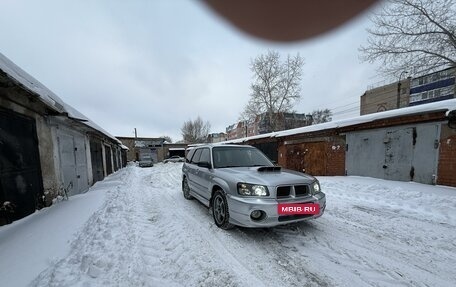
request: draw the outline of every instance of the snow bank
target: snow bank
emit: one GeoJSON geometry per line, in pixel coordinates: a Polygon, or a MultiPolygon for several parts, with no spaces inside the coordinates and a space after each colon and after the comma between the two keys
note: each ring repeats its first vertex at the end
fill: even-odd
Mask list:
{"type": "Polygon", "coordinates": [[[27,217],[8,225],[0,227],[0,286],[26,286],[45,269],[54,264],[69,252],[71,243],[87,221],[104,203],[106,191],[110,190],[115,179],[115,175],[109,177],[103,182],[96,183],[87,193],[73,196],[66,201],[62,201],[50,207],[39,210],[27,217]]]}

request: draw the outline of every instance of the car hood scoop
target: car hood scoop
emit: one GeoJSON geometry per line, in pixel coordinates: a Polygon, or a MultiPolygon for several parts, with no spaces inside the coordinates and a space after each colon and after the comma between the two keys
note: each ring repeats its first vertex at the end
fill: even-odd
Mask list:
{"type": "Polygon", "coordinates": [[[263,167],[258,167],[257,170],[259,172],[279,172],[281,171],[281,167],[279,166],[261,166],[263,167]]]}

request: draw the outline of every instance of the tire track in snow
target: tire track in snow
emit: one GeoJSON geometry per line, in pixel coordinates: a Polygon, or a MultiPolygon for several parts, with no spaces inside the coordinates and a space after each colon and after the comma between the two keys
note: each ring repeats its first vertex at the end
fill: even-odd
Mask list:
{"type": "Polygon", "coordinates": [[[240,236],[245,240],[251,240],[255,238],[261,241],[256,245],[266,248],[262,248],[269,258],[269,262],[281,275],[286,286],[332,286],[335,284],[322,272],[311,268],[313,259],[306,254],[299,252],[299,249],[291,242],[295,241],[300,242],[305,242],[303,236],[298,236],[297,232],[293,230],[293,226],[286,225],[274,228],[266,229],[255,229],[239,228],[240,236]]]}
{"type": "MultiPolygon", "coordinates": [[[[281,248],[279,242],[275,241],[261,242],[257,244],[262,237],[256,238],[252,241],[241,229],[237,229],[229,231],[224,231],[217,228],[212,222],[212,218],[208,213],[207,209],[195,201],[188,201],[184,199],[180,190],[180,164],[178,169],[166,168],[151,176],[151,182],[154,183],[160,182],[160,176],[166,175],[165,185],[171,187],[167,192],[163,192],[163,196],[167,197],[168,201],[176,205],[177,210],[185,212],[179,212],[179,216],[187,218],[194,225],[193,234],[196,231],[201,234],[206,234],[207,241],[212,249],[217,251],[222,258],[239,274],[245,273],[245,269],[249,271],[244,277],[253,276],[248,274],[257,274],[263,281],[263,285],[272,286],[328,286],[324,279],[317,275],[309,271],[304,267],[296,263],[296,258],[292,258],[288,254],[290,250],[281,248]],[[202,217],[201,221],[195,219],[202,217]]],[[[250,229],[258,235],[261,230],[250,229]]]]}
{"type": "Polygon", "coordinates": [[[207,222],[202,223],[196,221],[185,211],[188,207],[181,209],[172,193],[180,189],[180,177],[176,171],[182,165],[163,165],[151,174],[144,173],[144,183],[150,182],[144,207],[144,212],[149,213],[153,210],[159,214],[160,219],[156,220],[148,235],[149,240],[145,239],[143,246],[160,259],[160,264],[167,266],[176,266],[180,271],[172,270],[168,272],[164,271],[161,275],[167,279],[171,278],[184,285],[197,286],[243,286],[247,282],[254,283],[257,287],[265,284],[246,271],[232,255],[226,252],[224,247],[208,235],[207,222]]]}
{"type": "MultiPolygon", "coordinates": [[[[328,208],[325,215],[317,220],[268,229],[256,229],[236,228],[230,231],[223,231],[216,227],[207,209],[196,201],[188,201],[183,198],[181,190],[181,164],[158,164],[154,167],[142,169],[131,166],[111,176],[106,181],[98,183],[110,187],[105,204],[90,219],[72,244],[70,253],[43,273],[33,282],[33,286],[254,286],[331,286],[335,285],[372,286],[447,286],[456,279],[452,270],[456,256],[456,246],[452,239],[452,220],[435,225],[435,219],[443,218],[440,213],[428,220],[422,220],[426,213],[407,213],[405,204],[386,205],[387,197],[382,197],[376,184],[364,187],[369,193],[361,190],[364,186],[334,181],[321,181],[328,198],[328,208]],[[417,226],[425,230],[416,230],[417,226]]],[[[417,204],[411,201],[410,206],[417,204]]]]}
{"type": "MultiPolygon", "coordinates": [[[[304,227],[310,224],[316,227],[307,241],[315,247],[309,255],[315,258],[317,268],[327,268],[333,271],[331,277],[337,280],[337,273],[352,273],[352,285],[391,286],[424,286],[433,285],[431,282],[438,286],[446,286],[445,281],[435,272],[438,268],[430,266],[428,262],[424,262],[416,252],[416,246],[404,246],[395,238],[401,235],[400,230],[394,230],[390,233],[388,229],[383,229],[385,225],[377,225],[372,222],[372,218],[356,217],[352,218],[352,214],[359,215],[356,211],[352,211],[350,216],[333,210],[329,206],[325,217],[313,222],[295,224],[291,226],[304,227]],[[414,266],[417,262],[422,267],[414,266]],[[381,232],[389,232],[384,234],[381,232]]],[[[414,233],[408,232],[407,237],[414,233]]],[[[381,217],[381,221],[388,220],[381,217]]]]}

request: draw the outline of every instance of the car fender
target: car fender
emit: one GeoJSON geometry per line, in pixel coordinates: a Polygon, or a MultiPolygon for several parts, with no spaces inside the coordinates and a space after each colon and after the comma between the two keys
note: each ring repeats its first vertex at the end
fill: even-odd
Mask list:
{"type": "Polygon", "coordinates": [[[214,178],[212,179],[211,190],[211,199],[213,194],[214,188],[214,186],[218,186],[221,187],[223,193],[226,195],[228,193],[226,192],[230,190],[229,184],[224,179],[220,178],[214,178]]]}

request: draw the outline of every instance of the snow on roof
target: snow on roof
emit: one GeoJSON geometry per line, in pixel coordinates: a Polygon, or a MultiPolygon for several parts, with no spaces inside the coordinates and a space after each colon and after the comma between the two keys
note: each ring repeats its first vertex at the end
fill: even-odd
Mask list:
{"type": "Polygon", "coordinates": [[[80,121],[87,121],[91,120],[89,119],[88,118],[73,107],[66,103],[63,104],[66,112],[69,118],[74,119],[80,121]]]}
{"type": "Polygon", "coordinates": [[[119,144],[121,144],[121,141],[99,126],[83,114],[68,104],[64,102],[64,107],[68,115],[68,117],[82,122],[84,124],[100,132],[108,137],[112,139],[119,144]]]}
{"type": "Polygon", "coordinates": [[[37,80],[23,70],[15,64],[2,54],[0,52],[0,69],[8,75],[12,79],[18,83],[38,97],[41,101],[54,110],[58,112],[65,112],[64,106],[64,102],[55,94],[37,80]]]}
{"type": "Polygon", "coordinates": [[[242,143],[250,140],[266,138],[281,137],[324,130],[350,126],[372,122],[378,120],[392,118],[402,116],[406,116],[431,112],[445,111],[448,113],[449,111],[456,110],[456,98],[442,101],[426,104],[409,107],[381,112],[335,121],[303,127],[287,130],[258,135],[226,141],[223,143],[242,143]]]}
{"type": "Polygon", "coordinates": [[[125,150],[129,150],[130,149],[126,146],[122,144],[120,145],[121,149],[125,150]]]}
{"type": "Polygon", "coordinates": [[[187,148],[181,147],[183,148],[169,148],[169,151],[182,151],[186,149],[187,148]]]}
{"type": "Polygon", "coordinates": [[[119,140],[103,129],[77,110],[66,103],[45,86],[33,77],[23,70],[2,54],[0,52],[0,69],[4,72],[11,78],[38,97],[47,106],[60,113],[67,113],[68,117],[82,122],[86,125],[102,133],[108,137],[121,144],[119,140]]]}
{"type": "Polygon", "coordinates": [[[122,144],[122,142],[118,139],[102,128],[92,121],[90,120],[86,122],[82,122],[86,125],[100,132],[113,140],[119,144],[122,144]]]}

